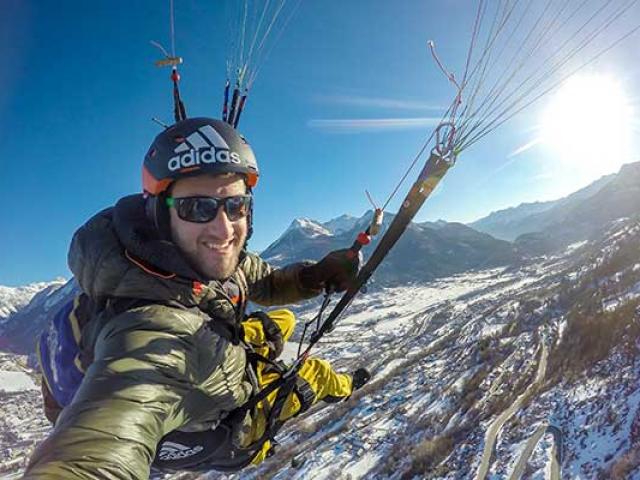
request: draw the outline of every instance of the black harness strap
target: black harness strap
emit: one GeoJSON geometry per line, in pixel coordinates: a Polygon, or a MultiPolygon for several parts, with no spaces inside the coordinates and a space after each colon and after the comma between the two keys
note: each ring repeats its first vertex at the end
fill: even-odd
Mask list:
{"type": "Polygon", "coordinates": [[[274,320],[266,313],[262,311],[255,311],[245,317],[245,319],[254,318],[260,320],[263,330],[265,338],[265,342],[269,348],[269,353],[268,355],[270,359],[274,360],[279,357],[283,350],[284,342],[283,334],[280,328],[274,320]]]}
{"type": "Polygon", "coordinates": [[[294,390],[296,377],[281,377],[278,381],[274,382],[267,387],[268,389],[273,384],[280,383],[280,388],[276,396],[273,406],[272,406],[267,419],[267,425],[263,434],[260,438],[251,444],[248,448],[256,447],[256,453],[261,449],[266,441],[272,440],[282,427],[286,421],[280,419],[283,408],[289,394],[294,390]],[[285,380],[281,382],[280,380],[285,380]]]}
{"type": "MultiPolygon", "coordinates": [[[[164,470],[178,469],[200,471],[212,469],[222,471],[238,471],[250,464],[267,441],[272,441],[284,424],[281,415],[289,394],[296,393],[302,407],[296,415],[309,409],[315,400],[315,393],[307,381],[298,375],[302,363],[298,362],[290,369],[281,363],[257,353],[252,346],[244,342],[244,333],[241,325],[226,321],[212,321],[208,322],[207,327],[220,336],[237,345],[242,345],[245,349],[247,361],[247,370],[256,369],[257,362],[262,362],[279,375],[277,379],[258,391],[243,405],[236,409],[213,431],[195,432],[172,431],[160,443],[154,466],[164,470]],[[277,394],[267,416],[265,430],[260,438],[243,448],[234,446],[230,435],[235,425],[277,389],[277,394]],[[189,447],[182,450],[180,445],[189,447]]],[[[249,317],[257,318],[261,321],[270,352],[279,354],[282,347],[282,333],[276,323],[265,312],[254,312],[249,317]]]]}
{"type": "Polygon", "coordinates": [[[310,384],[304,378],[299,375],[296,375],[296,379],[294,387],[294,392],[297,396],[300,402],[301,406],[300,410],[295,414],[298,415],[306,411],[315,403],[316,395],[310,384]]]}
{"type": "Polygon", "coordinates": [[[280,417],[289,394],[293,392],[298,396],[302,407],[296,415],[305,411],[312,405],[315,399],[315,394],[308,382],[298,375],[299,367],[287,371],[283,366],[264,357],[249,349],[246,356],[252,361],[263,361],[280,373],[280,377],[255,394],[247,403],[235,410],[213,431],[195,432],[185,432],[175,431],[168,434],[160,443],[154,466],[163,470],[187,470],[198,471],[215,470],[228,472],[239,471],[250,464],[263,447],[266,441],[274,441],[274,438],[285,423],[280,417]],[[244,448],[235,447],[231,438],[234,423],[238,422],[276,389],[279,389],[267,418],[265,430],[261,437],[244,448]]]}
{"type": "Polygon", "coordinates": [[[260,361],[266,363],[271,367],[275,369],[280,375],[278,379],[272,382],[250,398],[246,403],[234,411],[234,415],[237,414],[243,415],[252,410],[261,402],[267,398],[272,392],[284,385],[287,378],[290,374],[279,364],[257,353],[251,349],[246,350],[248,362],[260,361]]]}

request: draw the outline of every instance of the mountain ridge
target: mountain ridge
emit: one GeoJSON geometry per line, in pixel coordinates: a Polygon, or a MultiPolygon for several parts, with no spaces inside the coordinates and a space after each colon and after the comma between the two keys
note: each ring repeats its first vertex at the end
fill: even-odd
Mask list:
{"type": "Polygon", "coordinates": [[[48,282],[36,282],[17,287],[0,286],[0,324],[7,320],[9,316],[21,309],[30,303],[34,296],[46,288],[56,285],[60,285],[67,282],[65,279],[60,277],[48,282]]]}
{"type": "Polygon", "coordinates": [[[598,179],[586,186],[566,196],[556,200],[538,202],[522,203],[517,206],[499,210],[492,212],[488,215],[468,224],[470,227],[504,240],[513,241],[519,236],[525,234],[543,230],[553,224],[558,222],[557,212],[554,216],[554,209],[560,210],[571,207],[585,200],[596,193],[621,174],[626,165],[634,165],[633,163],[623,165],[618,173],[606,175],[598,179]]]}

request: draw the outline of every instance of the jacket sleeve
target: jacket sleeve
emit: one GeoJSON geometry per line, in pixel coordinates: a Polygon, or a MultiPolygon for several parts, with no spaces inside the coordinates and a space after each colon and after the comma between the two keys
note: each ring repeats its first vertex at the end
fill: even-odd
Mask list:
{"type": "Polygon", "coordinates": [[[263,306],[284,305],[298,302],[321,294],[323,290],[303,288],[299,280],[299,273],[302,268],[308,265],[308,263],[299,263],[291,264],[282,268],[276,269],[256,255],[248,253],[242,261],[241,267],[247,280],[249,300],[263,306]]]}
{"type": "MultiPolygon", "coordinates": [[[[166,329],[158,328],[154,330],[143,329],[134,310],[115,317],[102,328],[96,341],[94,361],[88,369],[82,383],[71,404],[64,409],[53,431],[35,452],[25,474],[25,479],[148,479],[159,440],[166,434],[192,420],[185,413],[184,405],[192,403],[199,392],[202,362],[198,362],[193,335],[178,334],[169,326],[173,322],[181,322],[180,313],[164,310],[166,329]]],[[[239,381],[236,392],[229,391],[235,387],[227,385],[218,389],[220,403],[205,402],[208,406],[215,405],[227,411],[247,400],[239,381]]],[[[217,337],[220,342],[227,342],[217,337]]]]}

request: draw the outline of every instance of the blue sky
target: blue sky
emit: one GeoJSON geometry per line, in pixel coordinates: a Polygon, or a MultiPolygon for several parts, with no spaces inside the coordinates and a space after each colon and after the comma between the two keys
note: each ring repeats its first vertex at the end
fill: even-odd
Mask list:
{"type": "MultiPolygon", "coordinates": [[[[441,59],[456,72],[462,68],[475,12],[471,1],[371,0],[303,2],[260,71],[239,127],[255,148],[262,174],[256,197],[255,250],[265,249],[295,218],[304,216],[323,221],[345,213],[361,215],[369,206],[363,190],[368,189],[380,203],[388,195],[431,130],[428,119],[439,116],[455,95],[451,85],[437,68],[426,47],[427,40],[435,39],[441,59]]],[[[150,39],[169,45],[168,2],[4,0],[0,20],[0,53],[4,65],[0,83],[0,127],[4,133],[0,149],[0,194],[2,226],[0,237],[0,285],[18,285],[70,275],[66,266],[67,248],[73,232],[93,214],[113,204],[119,197],[140,191],[140,172],[143,155],[160,128],[149,119],[155,116],[171,124],[170,73],[152,65],[159,56],[150,39]]],[[[618,165],[584,171],[571,164],[559,168],[553,151],[534,147],[518,155],[509,156],[531,140],[543,104],[536,105],[463,154],[438,191],[418,215],[418,220],[472,221],[492,211],[526,201],[545,200],[564,196],[618,165]]],[[[176,48],[185,61],[181,68],[183,96],[190,116],[220,116],[231,17],[230,1],[176,0],[176,48]]],[[[604,72],[618,79],[634,104],[638,77],[631,40],[589,67],[590,72],[604,72]]],[[[635,10],[627,18],[640,20],[635,10]]]]}

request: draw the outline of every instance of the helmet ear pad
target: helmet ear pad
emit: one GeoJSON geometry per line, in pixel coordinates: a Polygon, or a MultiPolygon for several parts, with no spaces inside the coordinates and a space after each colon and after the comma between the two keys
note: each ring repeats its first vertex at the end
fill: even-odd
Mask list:
{"type": "Polygon", "coordinates": [[[160,236],[162,240],[171,241],[171,233],[169,207],[166,204],[166,192],[162,192],[157,195],[150,195],[146,198],[145,209],[146,216],[160,236]]]}

